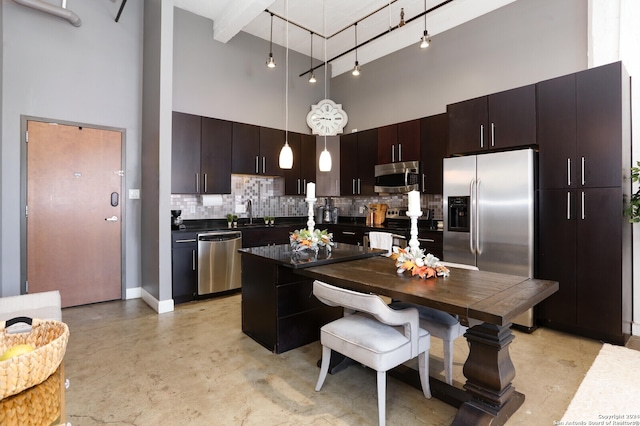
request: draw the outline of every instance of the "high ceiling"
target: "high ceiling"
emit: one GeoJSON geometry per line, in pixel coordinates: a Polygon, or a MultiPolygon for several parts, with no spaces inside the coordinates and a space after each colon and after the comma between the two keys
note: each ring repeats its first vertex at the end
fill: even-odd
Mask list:
{"type": "MultiPolygon", "coordinates": [[[[438,8],[426,14],[426,27],[431,37],[508,4],[516,0],[426,0],[426,9],[424,0],[174,0],[175,6],[213,20],[214,39],[226,43],[241,31],[269,41],[271,17],[267,10],[275,14],[273,21],[273,43],[286,47],[288,38],[289,48],[308,56],[311,48],[311,32],[313,32],[313,57],[321,63],[325,57],[325,37],[326,41],[326,59],[330,60],[352,49],[356,46],[354,23],[358,22],[357,29],[358,44],[367,43],[357,50],[359,64],[363,65],[376,59],[413,44],[418,45],[425,26],[425,17],[415,18],[426,10],[438,8]],[[398,28],[402,8],[406,25],[398,28]],[[365,43],[371,38],[382,35],[375,40],[365,43]],[[286,17],[290,21],[287,26],[286,17]]],[[[356,53],[352,51],[332,61],[332,77],[353,69],[356,53]]],[[[266,50],[265,62],[268,54],[266,50]]]]}

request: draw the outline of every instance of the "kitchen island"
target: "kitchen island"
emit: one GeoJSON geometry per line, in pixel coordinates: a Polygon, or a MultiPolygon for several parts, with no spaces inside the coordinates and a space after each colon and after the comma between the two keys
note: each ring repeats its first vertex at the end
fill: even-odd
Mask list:
{"type": "MultiPolygon", "coordinates": [[[[299,267],[295,260],[286,257],[287,246],[272,246],[277,255],[268,255],[269,247],[262,248],[264,257],[257,251],[243,254],[243,330],[245,334],[245,316],[255,316],[253,323],[262,317],[262,324],[274,321],[266,312],[249,311],[274,301],[296,300],[296,298],[275,298],[273,294],[296,294],[297,302],[308,308],[313,306],[325,313],[313,315],[318,327],[341,315],[341,310],[322,306],[312,295],[312,280],[316,279],[334,285],[358,291],[377,294],[442,310],[459,316],[461,323],[471,326],[466,334],[470,349],[463,371],[467,381],[463,390],[446,384],[434,378],[430,379],[432,395],[460,409],[453,423],[457,425],[482,424],[504,424],[523,403],[524,395],[516,391],[511,383],[516,374],[509,352],[509,346],[514,337],[510,328],[513,319],[558,290],[558,282],[496,273],[452,268],[450,276],[424,280],[405,274],[398,275],[392,260],[381,256],[337,260],[323,264],[306,261],[304,267],[299,267]],[[270,299],[253,293],[260,289],[270,295],[270,299]],[[280,283],[292,286],[288,289],[276,290],[280,283]],[[249,303],[245,304],[245,285],[248,289],[249,303]]],[[[411,383],[419,383],[413,370],[406,369],[397,373],[399,377],[411,383]]],[[[308,332],[309,343],[317,338],[318,329],[308,332]]],[[[276,312],[276,307],[272,306],[270,312],[276,312]]]]}

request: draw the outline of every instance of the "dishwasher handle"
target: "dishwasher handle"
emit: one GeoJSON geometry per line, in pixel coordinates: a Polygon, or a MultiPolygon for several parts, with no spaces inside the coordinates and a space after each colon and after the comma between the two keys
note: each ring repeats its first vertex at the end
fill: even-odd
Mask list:
{"type": "Polygon", "coordinates": [[[205,242],[211,242],[228,241],[232,240],[241,239],[242,234],[238,231],[239,232],[235,232],[215,232],[203,234],[198,234],[198,242],[202,241],[205,242]]]}

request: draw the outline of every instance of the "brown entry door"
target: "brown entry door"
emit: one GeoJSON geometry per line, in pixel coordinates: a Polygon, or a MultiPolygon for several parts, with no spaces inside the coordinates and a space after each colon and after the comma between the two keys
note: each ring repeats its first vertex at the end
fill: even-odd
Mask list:
{"type": "Polygon", "coordinates": [[[59,289],[64,307],[118,299],[122,296],[121,277],[121,132],[33,121],[28,121],[27,164],[27,276],[29,293],[59,289]]]}

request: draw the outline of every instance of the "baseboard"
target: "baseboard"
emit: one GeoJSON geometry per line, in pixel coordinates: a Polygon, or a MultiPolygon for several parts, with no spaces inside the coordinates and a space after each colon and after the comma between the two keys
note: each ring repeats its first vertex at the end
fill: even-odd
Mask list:
{"type": "Polygon", "coordinates": [[[140,298],[142,293],[141,292],[142,288],[141,287],[137,287],[135,288],[128,288],[126,289],[125,300],[140,298]]]}
{"type": "Polygon", "coordinates": [[[166,300],[162,301],[159,301],[153,296],[149,293],[143,288],[141,290],[141,298],[153,309],[159,314],[170,312],[174,311],[174,303],[173,299],[166,300]]]}
{"type": "Polygon", "coordinates": [[[640,323],[634,322],[632,322],[632,335],[635,336],[640,336],[640,323]]]}

